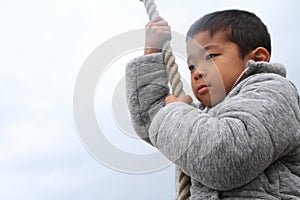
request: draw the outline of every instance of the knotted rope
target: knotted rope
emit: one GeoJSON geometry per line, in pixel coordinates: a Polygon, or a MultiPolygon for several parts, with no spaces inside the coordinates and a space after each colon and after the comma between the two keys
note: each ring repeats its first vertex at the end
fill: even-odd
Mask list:
{"type": "MultiPolygon", "coordinates": [[[[166,64],[168,75],[168,76],[171,86],[173,94],[178,97],[185,95],[184,91],[183,90],[183,85],[180,79],[180,75],[178,71],[178,66],[175,62],[175,57],[172,52],[172,48],[170,46],[170,41],[166,41],[163,46],[163,54],[164,60],[166,64]]],[[[190,187],[191,183],[190,181],[190,177],[185,174],[179,168],[179,177],[178,179],[179,183],[178,196],[178,200],[184,200],[189,199],[190,193],[190,187]]],[[[155,5],[154,0],[139,0],[143,2],[148,14],[150,21],[154,16],[158,16],[159,14],[157,10],[155,5]]]]}

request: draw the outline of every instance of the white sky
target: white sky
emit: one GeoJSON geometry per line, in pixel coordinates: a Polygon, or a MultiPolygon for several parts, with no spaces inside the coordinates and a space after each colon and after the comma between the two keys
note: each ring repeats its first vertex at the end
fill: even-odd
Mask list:
{"type": "MultiPolygon", "coordinates": [[[[0,0],[0,87],[1,91],[0,110],[0,199],[10,200],[71,199],[75,200],[84,199],[90,200],[103,199],[143,199],[147,200],[158,199],[172,199],[174,191],[174,167],[170,166],[162,170],[145,174],[128,174],[115,171],[97,162],[82,146],[76,130],[72,111],[74,85],[81,66],[90,53],[103,42],[118,34],[138,28],[143,28],[148,19],[142,3],[138,0],[29,0],[25,1],[17,0],[6,1],[0,0]]],[[[288,71],[288,78],[294,82],[296,86],[300,88],[298,60],[298,50],[300,30],[299,24],[300,16],[297,0],[267,0],[263,1],[217,0],[205,1],[185,0],[163,1],[157,0],[158,11],[169,23],[174,31],[185,34],[189,26],[202,15],[212,11],[230,8],[245,9],[256,13],[267,25],[271,34],[273,47],[272,61],[285,64],[288,71]]],[[[126,138],[122,133],[107,136],[117,146],[136,153],[152,151],[148,146],[140,141],[126,138]]],[[[95,107],[99,124],[105,116],[100,108],[112,107],[104,102],[98,101],[95,107]]],[[[118,130],[117,126],[111,118],[106,126],[106,130],[118,130]]],[[[120,61],[115,64],[124,71],[125,64],[120,61]]],[[[108,84],[103,85],[108,91],[112,86],[108,84]]],[[[102,98],[96,95],[96,99],[102,98]]]]}

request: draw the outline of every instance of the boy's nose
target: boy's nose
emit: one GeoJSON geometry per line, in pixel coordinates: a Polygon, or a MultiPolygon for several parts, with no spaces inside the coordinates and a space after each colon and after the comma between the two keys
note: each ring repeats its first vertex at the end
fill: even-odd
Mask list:
{"type": "Polygon", "coordinates": [[[196,68],[193,73],[193,75],[192,73],[193,79],[198,80],[205,77],[205,72],[202,70],[196,68]]]}

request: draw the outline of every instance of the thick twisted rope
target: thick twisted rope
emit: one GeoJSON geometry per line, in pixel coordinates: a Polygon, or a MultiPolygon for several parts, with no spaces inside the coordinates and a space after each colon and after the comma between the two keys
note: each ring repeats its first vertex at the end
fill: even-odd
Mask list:
{"type": "MultiPolygon", "coordinates": [[[[185,95],[184,91],[183,90],[183,85],[180,79],[180,75],[178,71],[178,66],[175,62],[175,57],[172,52],[172,48],[170,47],[170,43],[168,40],[163,46],[163,54],[165,63],[166,63],[168,75],[172,90],[173,94],[178,97],[181,96],[185,95]]],[[[190,193],[190,187],[191,183],[190,181],[190,177],[185,174],[180,170],[179,171],[179,177],[178,179],[179,183],[178,196],[178,200],[184,200],[189,199],[190,193]]],[[[139,0],[143,2],[148,14],[150,20],[154,17],[159,15],[155,5],[154,0],[139,0]]]]}
{"type": "MultiPolygon", "coordinates": [[[[165,61],[167,68],[168,73],[169,75],[169,79],[172,89],[173,94],[178,97],[186,94],[184,92],[183,89],[183,85],[180,79],[180,75],[178,71],[178,67],[176,63],[175,62],[175,58],[172,52],[172,48],[170,46],[170,42],[166,41],[163,46],[164,61],[165,61]]],[[[155,16],[159,15],[158,11],[156,10],[156,6],[154,2],[154,0],[141,0],[144,4],[146,9],[150,20],[155,16]]]]}

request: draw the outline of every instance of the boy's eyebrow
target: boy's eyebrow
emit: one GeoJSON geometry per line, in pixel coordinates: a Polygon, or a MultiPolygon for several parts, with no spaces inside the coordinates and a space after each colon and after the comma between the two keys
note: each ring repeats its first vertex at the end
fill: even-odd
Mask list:
{"type": "Polygon", "coordinates": [[[204,47],[203,50],[207,51],[214,48],[218,48],[220,46],[216,45],[208,45],[204,47]]]}
{"type": "MultiPolygon", "coordinates": [[[[211,49],[218,48],[220,47],[217,45],[209,45],[205,46],[205,47],[200,49],[200,53],[204,53],[209,50],[211,49]]],[[[189,56],[188,55],[187,62],[189,62],[195,58],[193,56],[189,56]]]]}

